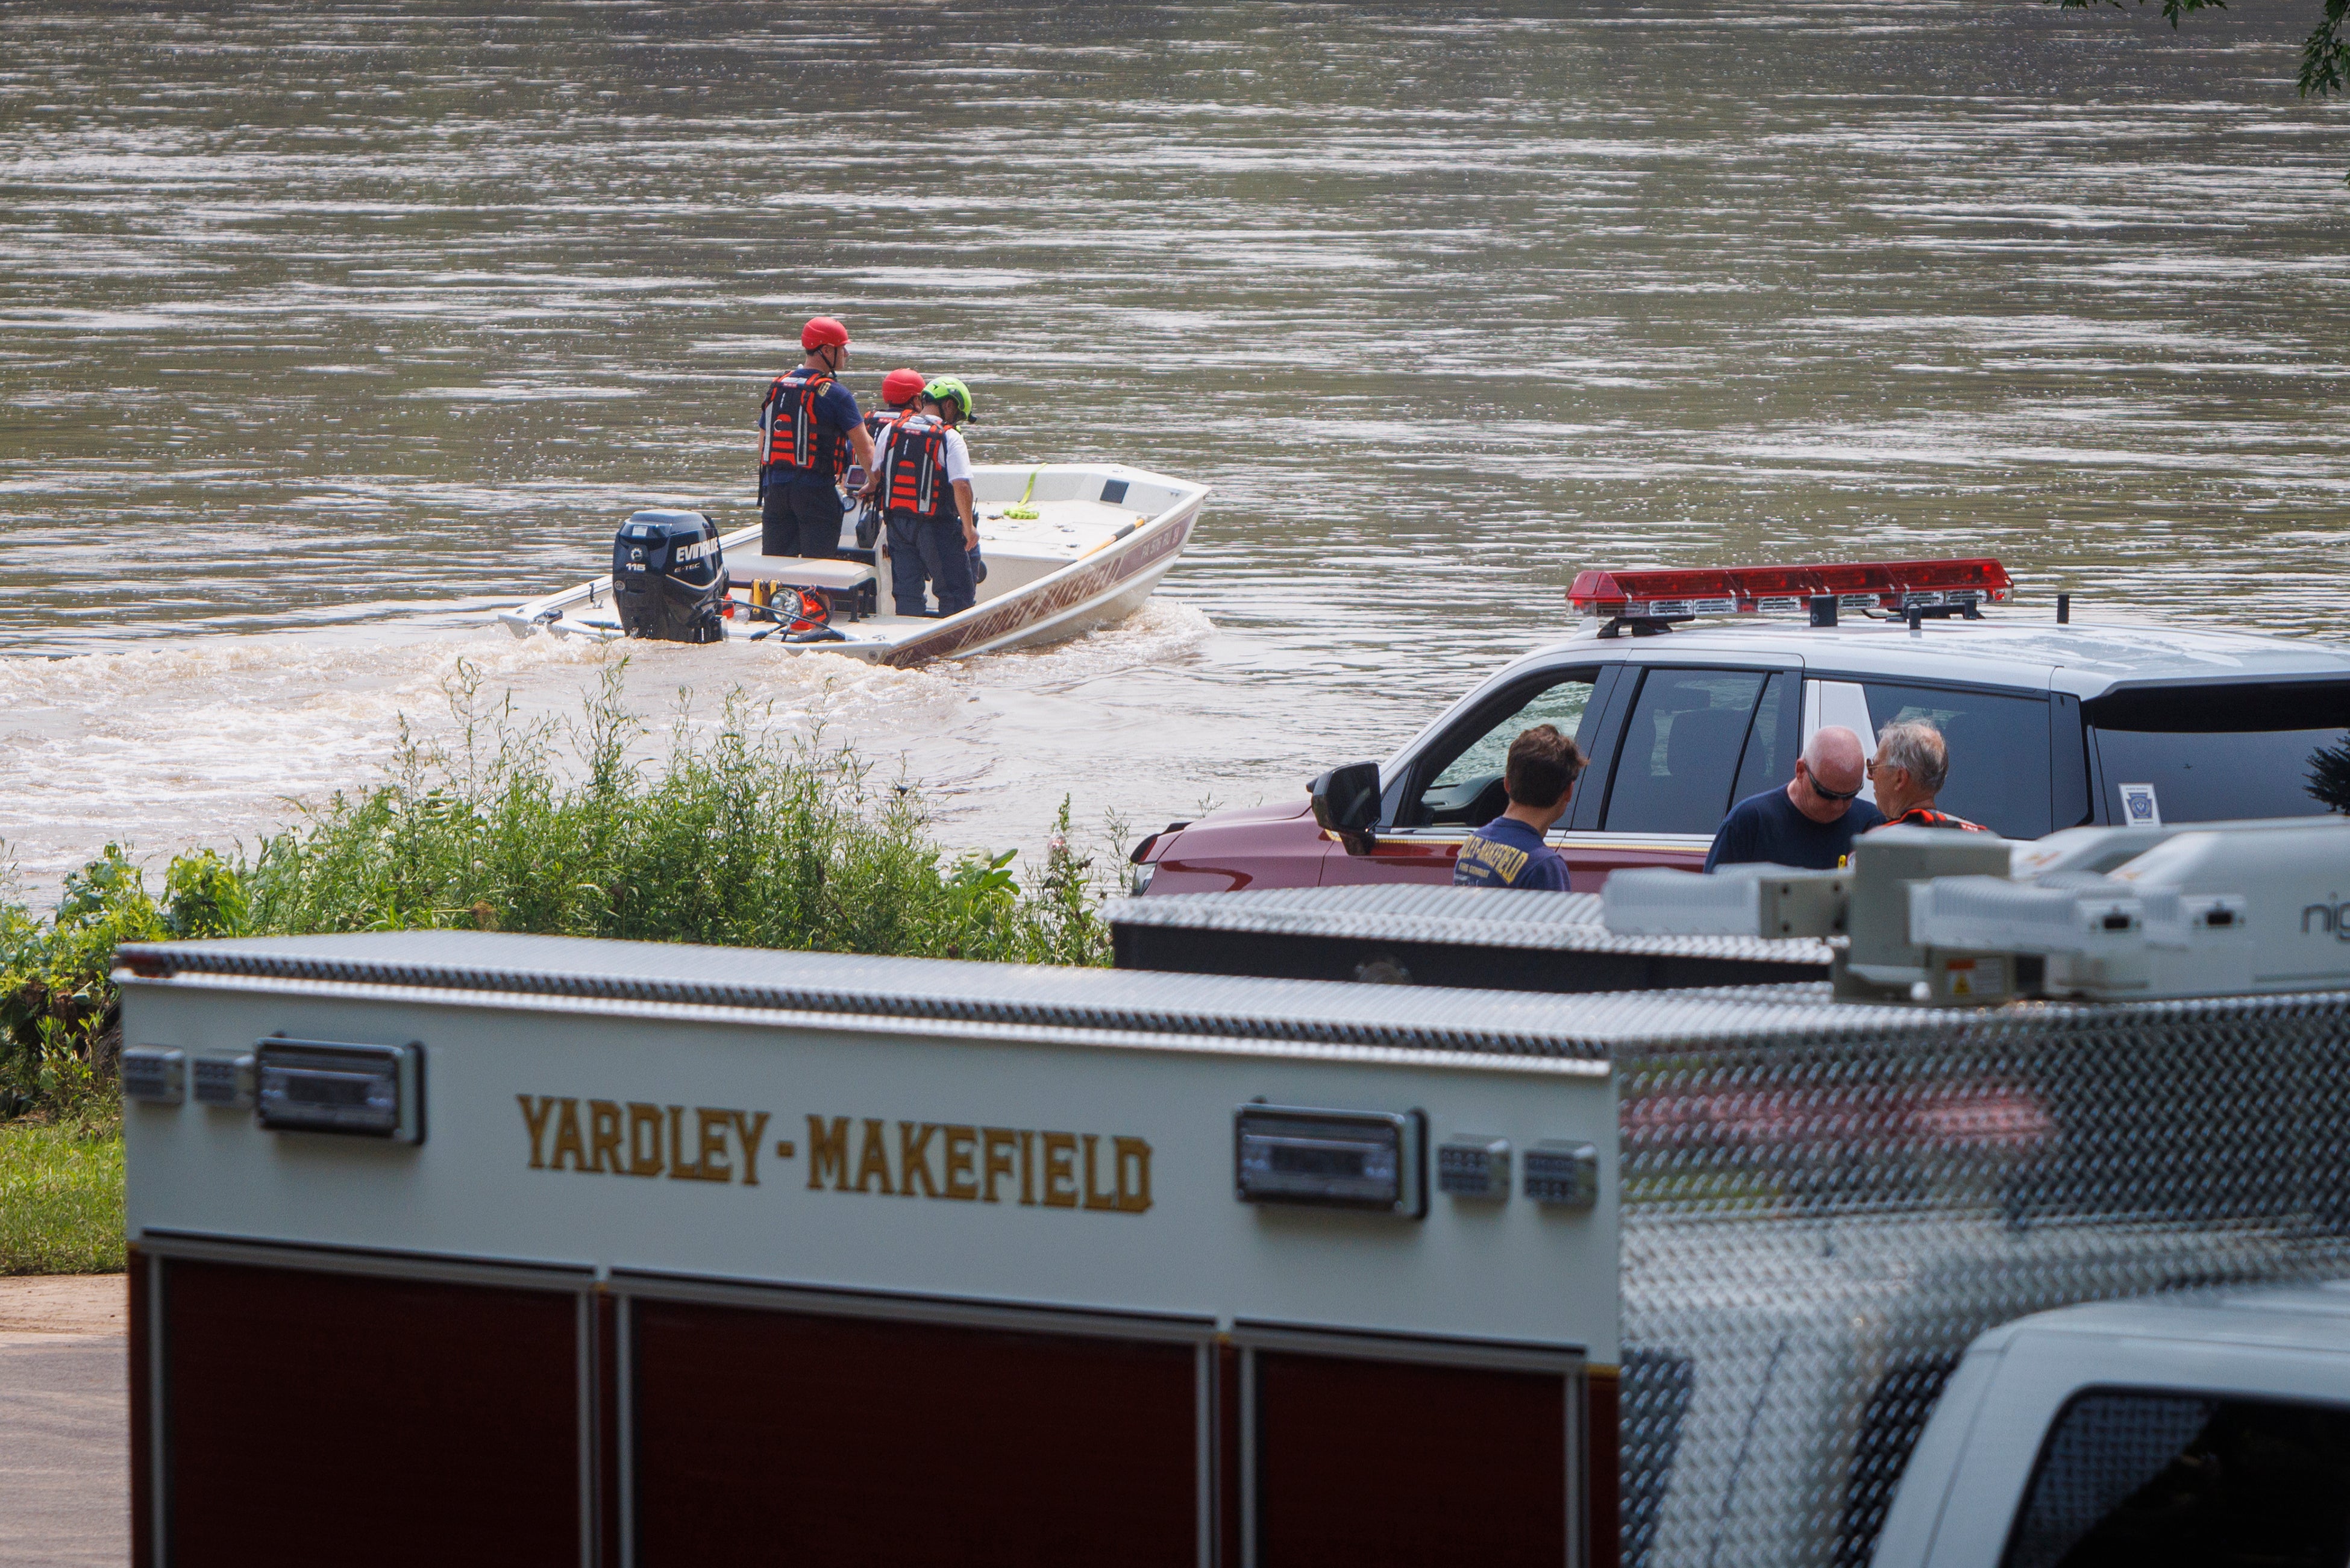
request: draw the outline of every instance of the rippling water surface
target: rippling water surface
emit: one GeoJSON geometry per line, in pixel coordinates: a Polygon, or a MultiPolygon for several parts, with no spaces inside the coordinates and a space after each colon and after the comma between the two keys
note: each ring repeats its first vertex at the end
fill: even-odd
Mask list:
{"type": "Polygon", "coordinates": [[[2176,36],[2147,14],[2060,12],[2022,3],[1693,3],[1508,12],[1455,6],[655,6],[616,4],[147,10],[0,4],[0,827],[36,890],[111,836],[151,851],[254,835],[303,802],[374,777],[400,714],[445,726],[438,689],[463,659],[532,711],[567,707],[613,655],[481,628],[481,609],[588,576],[626,510],[670,501],[749,521],[755,401],[815,310],[849,320],[860,396],[899,362],[972,382],[981,461],[1105,456],[1206,481],[1216,491],[1194,545],[1142,617],[1074,645],[910,672],[694,649],[638,649],[626,679],[651,716],[688,688],[705,714],[734,686],[931,783],[956,842],[1034,845],[1061,794],[1145,822],[1292,793],[1317,768],[1384,752],[1488,667],[1565,625],[1561,587],[1579,566],[1996,553],[2039,599],[2067,587],[2104,608],[2314,633],[2338,618],[2350,460],[2341,116],[2293,96],[2301,0],[2202,15],[2176,36]]]}

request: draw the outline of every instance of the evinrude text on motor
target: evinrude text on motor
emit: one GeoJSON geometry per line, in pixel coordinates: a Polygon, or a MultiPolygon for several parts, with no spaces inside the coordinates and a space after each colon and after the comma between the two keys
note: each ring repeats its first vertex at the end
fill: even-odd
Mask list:
{"type": "Polygon", "coordinates": [[[723,641],[726,634],[723,618],[728,586],[719,530],[701,513],[668,510],[640,510],[629,515],[614,540],[612,597],[623,630],[629,637],[696,644],[723,641]]]}

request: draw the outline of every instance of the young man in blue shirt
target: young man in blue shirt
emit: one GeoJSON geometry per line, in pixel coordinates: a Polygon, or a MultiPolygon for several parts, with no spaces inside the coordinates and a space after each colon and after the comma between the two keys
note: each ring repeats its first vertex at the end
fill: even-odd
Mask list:
{"type": "Polygon", "coordinates": [[[1513,742],[1506,757],[1503,783],[1510,805],[1503,815],[1477,830],[1463,846],[1455,863],[1453,880],[1455,886],[1564,891],[1570,888],[1565,861],[1545,844],[1545,835],[1569,807],[1574,784],[1586,763],[1574,741],[1545,723],[1525,731],[1513,742]]]}
{"type": "Polygon", "coordinates": [[[1845,726],[1823,726],[1807,741],[1795,764],[1795,776],[1785,787],[1763,792],[1736,803],[1719,828],[1703,868],[1709,873],[1726,864],[1764,863],[1801,868],[1833,869],[1844,862],[1856,836],[1883,824],[1886,816],[1869,803],[1856,799],[1867,777],[1868,763],[1858,734],[1845,726]]]}

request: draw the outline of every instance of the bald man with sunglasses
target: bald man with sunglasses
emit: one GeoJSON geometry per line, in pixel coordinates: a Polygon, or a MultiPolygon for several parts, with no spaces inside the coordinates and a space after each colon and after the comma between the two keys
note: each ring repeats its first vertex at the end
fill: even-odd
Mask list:
{"type": "Polygon", "coordinates": [[[1856,836],[1885,823],[1884,815],[1873,804],[1857,799],[1866,781],[1869,758],[1857,733],[1844,726],[1824,726],[1809,737],[1795,764],[1794,777],[1784,788],[1766,791],[1736,803],[1721,824],[1704,864],[1707,872],[1732,864],[1764,863],[1801,868],[1831,869],[1843,864],[1856,836]]]}

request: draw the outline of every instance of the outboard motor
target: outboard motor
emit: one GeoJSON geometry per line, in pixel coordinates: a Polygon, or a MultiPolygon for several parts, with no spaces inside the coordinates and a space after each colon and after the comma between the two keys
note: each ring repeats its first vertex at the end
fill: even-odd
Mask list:
{"type": "Polygon", "coordinates": [[[717,529],[702,513],[644,509],[630,514],[614,540],[613,599],[625,634],[631,637],[689,643],[719,642],[725,635],[721,614],[727,581],[717,529]]]}

